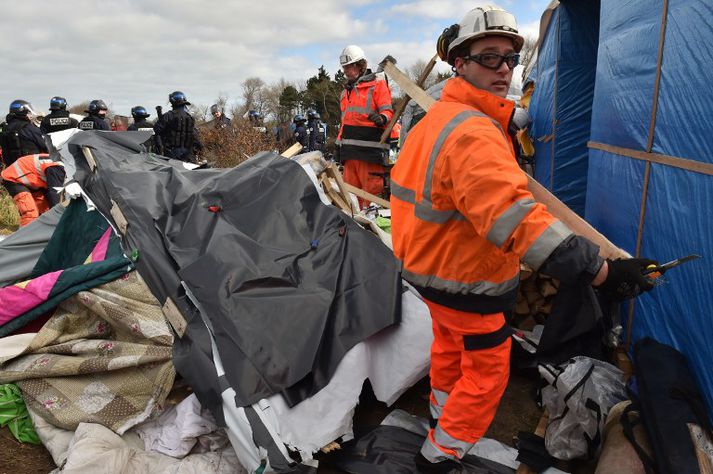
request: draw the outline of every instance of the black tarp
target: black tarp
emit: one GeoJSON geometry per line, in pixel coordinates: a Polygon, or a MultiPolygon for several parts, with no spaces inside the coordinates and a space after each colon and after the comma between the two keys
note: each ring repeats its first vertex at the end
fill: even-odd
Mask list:
{"type": "Polygon", "coordinates": [[[246,406],[280,391],[291,406],[324,388],[345,353],[367,337],[400,320],[400,280],[396,261],[388,248],[336,208],[324,205],[308,176],[298,164],[273,153],[260,153],[233,169],[184,170],[181,163],[142,153],[131,133],[86,132],[71,138],[68,148],[78,165],[75,178],[107,218],[114,200],[129,224],[123,243],[127,253],[139,249],[138,270],[160,302],[171,296],[188,320],[188,331],[174,345],[174,363],[180,374],[190,382],[202,402],[220,417],[220,385],[212,362],[209,334],[201,317],[180,285],[184,280],[214,332],[229,384],[235,389],[237,406],[246,406]],[[97,164],[97,172],[90,171],[79,146],[90,146],[97,164]]]}

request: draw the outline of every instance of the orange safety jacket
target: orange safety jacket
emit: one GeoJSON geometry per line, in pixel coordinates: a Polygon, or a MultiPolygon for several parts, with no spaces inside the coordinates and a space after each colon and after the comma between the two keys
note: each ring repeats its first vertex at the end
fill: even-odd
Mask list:
{"type": "Polygon", "coordinates": [[[54,166],[63,166],[63,163],[54,161],[50,159],[48,154],[35,154],[31,155],[26,155],[19,158],[1,173],[3,180],[23,185],[31,191],[33,191],[47,188],[47,178],[45,172],[47,168],[54,166]]]}
{"type": "Polygon", "coordinates": [[[393,115],[390,90],[384,77],[368,71],[352,85],[343,90],[340,99],[341,115],[341,125],[336,144],[340,146],[340,159],[344,161],[352,159],[381,164],[390,147],[388,143],[379,143],[385,127],[378,127],[367,117],[371,114],[376,113],[383,114],[389,121],[393,115]]]}
{"type": "Polygon", "coordinates": [[[459,310],[487,314],[511,310],[516,302],[521,260],[536,270],[572,232],[565,225],[548,213],[545,206],[535,202],[527,186],[527,177],[518,166],[507,130],[514,106],[512,102],[472,86],[461,77],[448,80],[441,97],[409,134],[391,174],[392,235],[394,252],[402,264],[404,278],[417,287],[424,297],[436,303],[459,310]]]}

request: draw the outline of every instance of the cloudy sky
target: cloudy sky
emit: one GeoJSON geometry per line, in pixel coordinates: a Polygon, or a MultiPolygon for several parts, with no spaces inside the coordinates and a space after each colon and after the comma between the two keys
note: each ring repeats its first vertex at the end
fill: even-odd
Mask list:
{"type": "MultiPolygon", "coordinates": [[[[376,64],[388,53],[395,57],[403,69],[417,61],[430,59],[435,52],[435,40],[444,28],[460,19],[470,8],[490,2],[466,2],[455,0],[339,0],[249,0],[111,0],[26,0],[5,5],[0,16],[0,107],[5,109],[14,98],[30,100],[38,110],[47,110],[50,96],[63,95],[71,105],[90,99],[103,98],[116,113],[128,115],[130,107],[141,104],[152,110],[155,105],[167,105],[167,94],[176,89],[184,91],[193,103],[209,105],[220,95],[228,96],[231,104],[241,97],[241,82],[247,77],[258,76],[268,83],[284,78],[289,81],[305,81],[322,64],[332,76],[338,67],[338,55],[343,47],[351,43],[363,46],[371,63],[376,64]]],[[[525,35],[536,36],[540,17],[550,0],[499,0],[499,5],[515,14],[525,35]]]]}

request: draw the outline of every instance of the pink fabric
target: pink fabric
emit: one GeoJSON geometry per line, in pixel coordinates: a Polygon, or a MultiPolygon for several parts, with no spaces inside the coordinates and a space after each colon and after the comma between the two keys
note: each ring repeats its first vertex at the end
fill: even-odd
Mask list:
{"type": "Polygon", "coordinates": [[[63,269],[55,272],[49,273],[36,278],[26,284],[24,288],[14,285],[0,289],[0,325],[5,324],[15,318],[36,307],[47,300],[50,293],[63,271],[63,269]]]}
{"type": "Polygon", "coordinates": [[[99,240],[96,245],[91,254],[92,257],[91,262],[103,261],[105,259],[112,231],[111,227],[108,227],[105,232],[99,240]]]}

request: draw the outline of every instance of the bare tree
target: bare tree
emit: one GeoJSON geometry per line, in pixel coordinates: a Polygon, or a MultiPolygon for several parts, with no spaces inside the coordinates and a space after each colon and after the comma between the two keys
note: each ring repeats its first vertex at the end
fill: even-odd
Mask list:
{"type": "MultiPolygon", "coordinates": [[[[412,81],[417,82],[427,67],[429,62],[420,58],[416,62],[406,69],[406,73],[412,81]]],[[[423,89],[426,89],[436,83],[435,81],[436,75],[432,69],[424,82],[422,86],[423,89]]]]}
{"type": "Polygon", "coordinates": [[[526,36],[524,44],[522,49],[520,53],[520,65],[521,63],[526,71],[528,68],[535,55],[536,50],[537,38],[530,36],[526,36]]]}
{"type": "Polygon", "coordinates": [[[267,118],[271,118],[280,121],[281,119],[280,114],[281,112],[280,97],[284,89],[288,86],[292,84],[283,78],[270,85],[262,89],[262,97],[263,115],[267,118]]]}
{"type": "Polygon", "coordinates": [[[261,91],[265,87],[265,83],[260,77],[249,77],[241,84],[242,88],[242,93],[243,105],[241,116],[248,112],[250,110],[259,110],[260,108],[261,91]]]}

